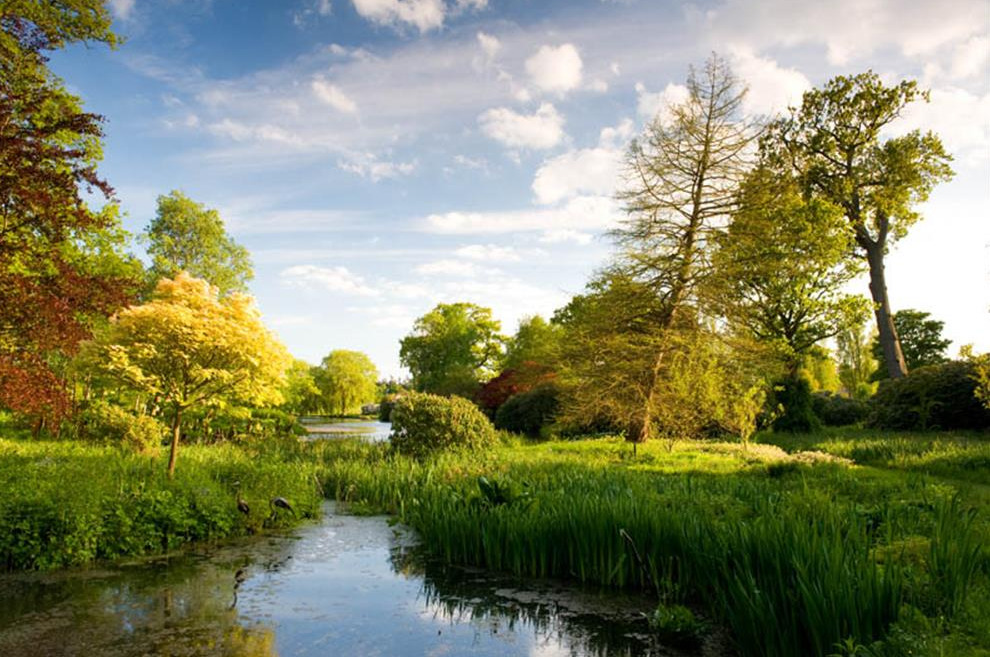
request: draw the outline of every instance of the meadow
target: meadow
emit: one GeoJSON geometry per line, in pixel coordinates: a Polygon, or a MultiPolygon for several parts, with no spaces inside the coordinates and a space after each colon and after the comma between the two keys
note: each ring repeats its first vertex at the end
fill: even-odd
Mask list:
{"type": "Polygon", "coordinates": [[[479,454],[449,453],[422,461],[394,454],[386,446],[347,441],[266,440],[245,445],[187,446],[174,480],[165,477],[162,457],[66,441],[0,440],[0,561],[7,569],[47,569],[176,549],[188,541],[218,540],[294,523],[291,513],[272,518],[268,500],[277,495],[290,499],[299,518],[315,516],[323,495],[336,498],[351,513],[389,513],[418,532],[428,550],[448,561],[526,576],[576,579],[589,585],[642,591],[658,600],[658,632],[687,609],[689,633],[716,625],[728,629],[741,655],[987,655],[990,642],[990,498],[987,483],[990,440],[977,433],[881,433],[844,428],[806,436],[760,434],[754,444],[708,442],[646,443],[634,457],[630,445],[615,437],[530,443],[504,434],[500,446],[479,454]],[[251,506],[250,515],[237,512],[238,495],[251,506]]]}

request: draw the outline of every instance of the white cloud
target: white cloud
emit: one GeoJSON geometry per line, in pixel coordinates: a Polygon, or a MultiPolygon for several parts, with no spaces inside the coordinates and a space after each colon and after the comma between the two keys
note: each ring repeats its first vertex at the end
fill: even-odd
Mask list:
{"type": "Polygon", "coordinates": [[[494,212],[453,212],[429,215],[422,223],[423,229],[428,232],[444,234],[500,234],[531,231],[536,232],[562,230],[600,230],[612,226],[621,216],[621,210],[613,198],[597,196],[582,196],[570,200],[561,207],[525,210],[494,212]]]}
{"type": "Polygon", "coordinates": [[[484,54],[486,63],[491,64],[496,57],[501,47],[501,43],[497,37],[479,31],[476,36],[479,44],[484,54]]]}
{"type": "Polygon", "coordinates": [[[891,135],[917,129],[925,132],[930,130],[939,136],[950,152],[967,163],[975,163],[990,158],[990,92],[980,96],[962,89],[950,87],[930,90],[930,103],[917,101],[907,106],[900,117],[889,126],[891,135]]]}
{"type": "Polygon", "coordinates": [[[354,6],[359,15],[370,21],[383,25],[398,26],[404,24],[412,25],[422,32],[439,28],[443,25],[445,14],[445,6],[441,0],[353,0],[354,6]]]}
{"type": "Polygon", "coordinates": [[[714,42],[721,44],[750,46],[758,52],[774,46],[795,46],[808,43],[825,45],[829,63],[842,66],[854,60],[861,60],[876,52],[893,47],[910,57],[927,57],[944,46],[956,43],[987,30],[987,9],[985,0],[942,0],[936,3],[929,0],[833,0],[829,2],[804,3],[798,11],[791,0],[727,0],[720,5],[707,11],[695,10],[695,16],[714,42]]]}
{"type": "Polygon", "coordinates": [[[109,6],[114,17],[125,21],[129,19],[135,7],[135,0],[109,0],[109,6]]]}
{"type": "Polygon", "coordinates": [[[636,83],[635,88],[637,95],[637,112],[640,117],[648,121],[659,116],[662,123],[668,123],[671,117],[669,108],[685,102],[689,97],[689,92],[686,86],[669,82],[662,92],[649,92],[642,83],[636,83]]]}
{"type": "Polygon", "coordinates": [[[338,161],[338,167],[343,170],[377,182],[383,179],[409,175],[415,171],[417,165],[416,161],[403,162],[383,161],[373,154],[369,153],[352,154],[349,159],[338,161]]]}
{"type": "Polygon", "coordinates": [[[336,86],[328,82],[320,77],[316,77],[311,83],[311,88],[319,100],[328,105],[341,112],[352,114],[356,113],[358,108],[355,102],[336,86]]]}
{"type": "Polygon", "coordinates": [[[555,244],[570,242],[580,245],[587,245],[591,243],[594,236],[588,233],[569,229],[555,229],[546,231],[539,239],[540,243],[555,244]]]}
{"type": "Polygon", "coordinates": [[[990,59],[990,38],[983,36],[975,36],[956,47],[953,56],[951,68],[951,76],[956,79],[972,77],[977,75],[985,70],[990,59]]]}
{"type": "Polygon", "coordinates": [[[280,278],[288,284],[297,287],[312,288],[321,288],[328,291],[360,296],[379,296],[380,292],[368,286],[362,277],[352,273],[344,266],[330,267],[322,267],[314,265],[297,265],[286,269],[280,273],[280,278]]]}
{"type": "Polygon", "coordinates": [[[750,114],[771,115],[784,112],[791,106],[800,106],[803,93],[811,88],[811,83],[802,73],[792,68],[782,68],[772,59],[758,57],[748,48],[734,48],[730,54],[730,62],[733,71],[743,84],[748,85],[748,92],[743,101],[743,112],[750,114]]]}
{"type": "Polygon", "coordinates": [[[488,136],[511,148],[532,149],[549,149],[560,143],[564,137],[563,125],[564,120],[551,103],[543,103],[533,115],[520,114],[508,108],[496,108],[485,111],[478,119],[482,131],[488,136]]]}
{"type": "Polygon", "coordinates": [[[499,274],[498,270],[481,267],[473,262],[467,262],[459,260],[447,259],[442,259],[417,266],[414,270],[417,273],[428,276],[443,276],[474,277],[482,275],[486,275],[499,274]]]}
{"type": "Polygon", "coordinates": [[[581,83],[583,66],[581,58],[574,44],[567,43],[557,47],[544,45],[531,57],[525,61],[525,70],[536,87],[545,92],[563,94],[578,87],[581,83]]]}
{"type": "Polygon", "coordinates": [[[565,199],[584,194],[608,196],[614,192],[622,164],[622,151],[618,149],[599,147],[568,152],[544,162],[537,171],[531,187],[537,202],[544,205],[553,204],[565,199]]]}
{"type": "Polygon", "coordinates": [[[475,244],[463,246],[456,250],[456,255],[473,260],[496,262],[515,262],[521,260],[521,256],[516,249],[509,247],[504,247],[492,244],[475,244]]]}

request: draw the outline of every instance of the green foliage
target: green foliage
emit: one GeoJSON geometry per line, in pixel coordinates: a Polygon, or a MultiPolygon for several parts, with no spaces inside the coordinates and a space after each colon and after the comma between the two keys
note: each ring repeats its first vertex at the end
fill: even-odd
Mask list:
{"type": "Polygon", "coordinates": [[[515,394],[499,407],[495,415],[494,424],[496,428],[535,437],[539,435],[542,428],[552,423],[556,417],[560,405],[558,388],[552,382],[538,386],[528,391],[515,394]]]}
{"type": "Polygon", "coordinates": [[[826,392],[822,392],[813,394],[812,401],[814,414],[818,417],[825,426],[843,426],[861,423],[865,420],[869,411],[869,405],[865,401],[826,392]]]}
{"type": "Polygon", "coordinates": [[[292,413],[301,414],[312,412],[318,408],[319,404],[320,389],[317,385],[312,367],[304,361],[298,359],[294,359],[286,370],[284,382],[281,391],[283,399],[283,408],[292,413]]]}
{"type": "Polygon", "coordinates": [[[990,353],[970,357],[973,364],[973,377],[976,384],[975,394],[982,402],[987,409],[990,409],[990,353]]]}
{"type": "Polygon", "coordinates": [[[497,441],[495,430],[488,418],[470,401],[455,396],[447,398],[426,393],[408,392],[398,399],[391,413],[392,432],[391,443],[396,451],[416,457],[422,457],[439,452],[454,450],[480,451],[491,448],[497,441]]]}
{"type": "Polygon", "coordinates": [[[870,341],[865,334],[865,329],[863,325],[847,327],[836,335],[837,355],[839,362],[838,375],[843,388],[847,396],[862,401],[867,399],[875,393],[877,386],[872,379],[873,373],[876,369],[878,361],[873,358],[870,347],[870,341]]]}
{"type": "Polygon", "coordinates": [[[548,322],[539,315],[534,315],[520,320],[516,334],[506,341],[506,353],[501,365],[503,370],[523,368],[527,363],[535,363],[545,366],[553,367],[558,358],[560,343],[563,336],[563,330],[560,325],[548,322]]]}
{"type": "Polygon", "coordinates": [[[376,400],[378,371],[368,356],[360,352],[345,350],[334,350],[324,358],[315,378],[322,398],[321,408],[325,408],[331,415],[343,415],[360,412],[361,405],[376,400]]]}
{"type": "Polygon", "coordinates": [[[194,277],[204,279],[219,289],[221,295],[248,291],[247,284],[254,276],[249,252],[242,246],[237,244],[226,231],[217,210],[208,209],[176,190],[167,195],[159,196],[157,213],[142,235],[153,263],[149,271],[151,287],[161,278],[173,278],[183,270],[194,277]]]}
{"type": "Polygon", "coordinates": [[[906,430],[915,429],[990,429],[990,411],[976,397],[975,365],[971,362],[953,361],[947,363],[922,367],[909,373],[906,377],[884,381],[871,402],[871,410],[867,422],[871,427],[906,430]]]}
{"type": "MultiPolygon", "coordinates": [[[[943,363],[948,360],[945,354],[951,341],[942,337],[944,322],[929,319],[930,313],[909,309],[896,311],[892,317],[907,367],[909,372],[920,367],[943,363]]],[[[883,351],[878,339],[874,338],[871,345],[871,353],[877,362],[883,362],[883,351]]],[[[872,380],[882,380],[888,377],[887,369],[880,367],[872,375],[872,380]]]]}
{"type": "Polygon", "coordinates": [[[669,604],[661,603],[649,619],[650,626],[659,636],[662,644],[674,647],[691,649],[699,647],[702,640],[708,629],[708,625],[697,618],[691,610],[681,604],[669,604]]]}
{"type": "Polygon", "coordinates": [[[85,405],[76,418],[77,434],[83,440],[126,446],[140,452],[156,452],[165,438],[166,428],[159,420],[146,415],[135,415],[124,410],[118,406],[102,400],[93,400],[85,405]]]}
{"type": "Polygon", "coordinates": [[[437,394],[473,397],[480,383],[493,376],[497,370],[502,354],[503,337],[499,333],[501,324],[492,318],[491,310],[469,303],[441,304],[416,320],[412,333],[400,340],[400,361],[411,371],[413,388],[419,391],[437,394]]]}
{"type": "Polygon", "coordinates": [[[779,408],[779,413],[772,423],[773,431],[794,432],[808,432],[817,430],[822,425],[815,413],[812,394],[809,382],[801,376],[794,376],[783,379],[774,385],[772,403],[779,408]]]}

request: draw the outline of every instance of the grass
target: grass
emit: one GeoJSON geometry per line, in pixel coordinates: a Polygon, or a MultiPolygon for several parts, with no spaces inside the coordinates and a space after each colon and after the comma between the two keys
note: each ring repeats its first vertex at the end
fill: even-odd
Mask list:
{"type": "Polygon", "coordinates": [[[386,446],[350,441],[275,440],[252,446],[187,447],[182,451],[175,481],[165,479],[162,458],[76,443],[0,439],[0,558],[6,568],[50,568],[171,549],[188,540],[212,540],[263,530],[271,496],[288,496],[302,516],[316,515],[323,491],[354,512],[390,512],[418,531],[425,545],[443,559],[522,575],[563,577],[603,586],[649,592],[667,609],[683,605],[707,610],[710,619],[729,629],[741,655],[987,655],[990,642],[990,503],[986,437],[969,434],[892,434],[847,430],[803,436],[758,435],[759,444],[705,442],[641,445],[635,458],[629,445],[615,438],[532,444],[515,439],[484,453],[443,455],[422,462],[391,454],[386,446]],[[234,481],[253,510],[247,518],[236,512],[234,481]]]}

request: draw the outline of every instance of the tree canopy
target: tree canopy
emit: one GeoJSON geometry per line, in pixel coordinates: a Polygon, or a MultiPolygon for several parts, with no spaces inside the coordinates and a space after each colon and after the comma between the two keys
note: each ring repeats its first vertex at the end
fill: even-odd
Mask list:
{"type": "Polygon", "coordinates": [[[497,370],[502,356],[503,337],[499,332],[502,325],[492,317],[491,310],[471,303],[441,304],[416,320],[412,333],[400,340],[400,361],[411,371],[413,387],[419,391],[443,395],[459,395],[471,398],[480,384],[493,376],[497,370]]]}
{"type": "Polygon", "coordinates": [[[153,281],[174,276],[180,271],[185,271],[216,286],[222,295],[247,291],[247,283],[254,277],[249,252],[227,233],[218,212],[190,199],[177,190],[169,194],[157,198],[157,213],[142,235],[152,260],[150,271],[153,281]]]}
{"type": "Polygon", "coordinates": [[[369,357],[361,352],[345,350],[334,350],[325,357],[320,365],[321,373],[317,380],[322,402],[332,415],[343,415],[359,411],[362,404],[374,402],[378,392],[377,387],[378,371],[369,357]]]}
{"type": "Polygon", "coordinates": [[[149,302],[120,311],[84,350],[83,358],[101,373],[134,390],[156,396],[172,415],[172,442],[168,470],[174,473],[183,412],[190,407],[200,405],[221,405],[238,402],[262,405],[279,403],[284,372],[291,360],[287,350],[263,324],[252,297],[237,293],[221,298],[216,287],[181,272],[175,279],[161,279],[149,302]]]}
{"type": "Polygon", "coordinates": [[[824,199],[841,209],[853,232],[856,245],[869,266],[870,284],[884,363],[891,377],[903,376],[907,371],[902,351],[892,319],[884,272],[884,257],[890,245],[905,234],[920,217],[914,206],[926,200],[936,184],[951,177],[950,158],[937,135],[916,130],[902,136],[882,139],[883,130],[895,120],[909,103],[927,98],[914,81],[904,81],[892,86],[885,85],[877,74],[871,72],[833,78],[820,88],[805,93],[801,106],[788,117],[775,123],[763,143],[765,155],[794,169],[808,193],[824,199]]]}

